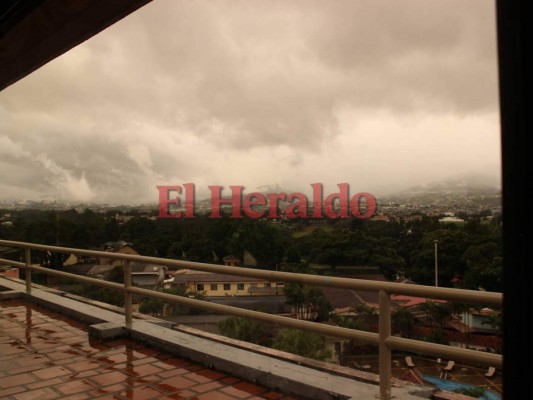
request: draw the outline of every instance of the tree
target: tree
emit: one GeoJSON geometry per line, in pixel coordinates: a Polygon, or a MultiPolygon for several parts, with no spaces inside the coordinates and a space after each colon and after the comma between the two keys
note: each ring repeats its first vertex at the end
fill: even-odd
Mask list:
{"type": "MultiPolygon", "coordinates": [[[[353,339],[349,339],[344,342],[342,355],[345,357],[350,355],[373,354],[377,353],[378,347],[370,344],[353,339]]],[[[358,320],[350,317],[340,316],[337,315],[333,317],[333,322],[339,326],[345,328],[359,330],[367,330],[362,327],[361,322],[358,320]]]]}
{"type": "Polygon", "coordinates": [[[441,328],[445,328],[444,327],[447,321],[448,322],[452,315],[450,307],[448,303],[440,303],[433,301],[428,300],[424,303],[420,304],[420,310],[426,312],[431,321],[441,328]]]}
{"type": "Polygon", "coordinates": [[[487,320],[482,323],[484,325],[488,325],[495,331],[496,335],[494,342],[494,348],[497,353],[501,353],[502,349],[501,348],[501,339],[503,324],[502,314],[495,312],[487,316],[487,320]]]}
{"type": "Polygon", "coordinates": [[[301,259],[295,247],[294,246],[290,246],[287,250],[285,254],[285,260],[283,260],[287,263],[299,263],[301,259]]]}
{"type": "Polygon", "coordinates": [[[502,291],[503,262],[502,255],[501,245],[494,242],[488,242],[478,245],[469,247],[463,255],[462,260],[466,265],[467,269],[464,278],[462,287],[476,290],[481,287],[490,291],[502,291]]]}
{"type": "Polygon", "coordinates": [[[80,284],[75,286],[70,289],[70,293],[85,297],[105,303],[113,305],[120,307],[124,307],[124,296],[122,291],[112,289],[104,288],[92,285],[80,284]]]}
{"type": "Polygon", "coordinates": [[[444,329],[446,323],[448,322],[452,315],[450,307],[447,303],[438,303],[434,301],[427,301],[419,306],[421,310],[426,312],[428,317],[436,325],[433,329],[427,339],[431,342],[442,344],[448,344],[446,333],[444,329]]]}
{"type": "Polygon", "coordinates": [[[319,321],[329,321],[329,316],[333,308],[321,288],[314,286],[309,286],[296,283],[290,283],[284,286],[284,292],[287,304],[291,306],[296,314],[298,319],[314,320],[319,321]]]}
{"type": "Polygon", "coordinates": [[[232,233],[227,244],[226,250],[230,253],[236,255],[242,255],[245,250],[249,251],[257,259],[258,265],[272,268],[276,266],[282,259],[284,251],[280,233],[269,221],[260,221],[244,219],[240,223],[236,230],[232,233]]]}
{"type": "Polygon", "coordinates": [[[438,239],[438,260],[439,286],[450,286],[452,278],[456,275],[462,276],[464,274],[466,267],[462,257],[472,240],[463,230],[453,229],[450,227],[441,229],[434,231],[425,233],[418,248],[413,251],[411,259],[411,263],[412,267],[408,269],[408,273],[413,275],[418,282],[425,284],[435,284],[434,278],[435,262],[434,241],[438,239]]]}
{"type": "Polygon", "coordinates": [[[284,329],[279,332],[274,341],[273,348],[279,350],[322,361],[331,358],[331,352],[325,348],[325,341],[324,337],[316,333],[294,329],[284,329]]]}
{"type": "Polygon", "coordinates": [[[415,329],[416,319],[414,315],[406,307],[400,307],[392,312],[392,326],[393,332],[399,333],[402,337],[409,338],[413,338],[415,333],[415,329]]]}
{"type": "MultiPolygon", "coordinates": [[[[306,285],[299,283],[287,283],[284,288],[284,294],[286,298],[286,303],[290,305],[298,319],[302,319],[320,321],[328,321],[333,308],[320,287],[306,285]]],[[[288,272],[293,272],[303,274],[314,274],[307,263],[284,264],[283,269],[288,272]]]]}
{"type": "Polygon", "coordinates": [[[118,283],[124,283],[124,274],[123,267],[121,266],[115,266],[114,268],[109,271],[107,275],[106,280],[118,283]]]}
{"type": "Polygon", "coordinates": [[[482,324],[483,325],[488,325],[495,331],[497,335],[501,335],[502,331],[503,322],[501,313],[498,313],[494,312],[487,316],[486,322],[485,320],[482,324]]]}
{"type": "MultiPolygon", "coordinates": [[[[183,305],[176,303],[167,304],[168,308],[168,315],[189,315],[205,313],[205,310],[196,309],[192,307],[183,305]]],[[[205,295],[197,292],[191,292],[187,291],[185,287],[178,285],[169,289],[161,289],[162,292],[178,296],[190,298],[190,299],[203,300],[205,295]]]]}
{"type": "Polygon", "coordinates": [[[139,309],[141,313],[149,314],[157,316],[162,316],[165,302],[163,300],[156,298],[152,298],[150,297],[142,299],[139,309]]]}
{"type": "MultiPolygon", "coordinates": [[[[470,305],[466,303],[460,302],[453,302],[449,304],[449,309],[452,316],[463,322],[463,314],[469,311],[470,305]]],[[[468,347],[470,341],[471,335],[468,331],[468,327],[463,323],[459,323],[459,329],[461,337],[464,341],[465,347],[468,347]]],[[[461,340],[461,348],[463,344],[461,340]]]]}
{"type": "Polygon", "coordinates": [[[366,305],[365,303],[359,303],[359,304],[352,306],[351,310],[358,315],[355,321],[356,329],[368,331],[371,329],[371,326],[375,321],[377,314],[376,308],[366,305]]]}
{"type": "Polygon", "coordinates": [[[262,323],[251,319],[238,317],[228,317],[218,323],[219,332],[223,335],[235,339],[257,344],[265,344],[266,340],[265,331],[265,325],[262,323]]]}
{"type": "MultiPolygon", "coordinates": [[[[139,311],[142,313],[146,313],[154,315],[163,315],[163,312],[167,306],[167,315],[173,315],[196,314],[201,313],[202,311],[186,306],[175,303],[168,303],[163,300],[155,298],[148,297],[142,299],[139,311]]],[[[203,295],[195,292],[188,292],[183,286],[177,286],[177,287],[166,289],[159,288],[158,291],[169,294],[201,300],[203,299],[203,295]]]]}

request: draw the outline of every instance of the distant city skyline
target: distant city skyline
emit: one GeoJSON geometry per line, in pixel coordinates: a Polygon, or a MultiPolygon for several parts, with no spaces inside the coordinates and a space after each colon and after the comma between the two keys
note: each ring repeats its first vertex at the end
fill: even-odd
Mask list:
{"type": "Polygon", "coordinates": [[[348,182],[352,191],[386,195],[413,186],[457,177],[478,175],[489,181],[500,182],[500,146],[494,1],[395,2],[345,1],[238,2],[229,0],[218,2],[157,1],[149,4],[0,93],[0,200],[22,199],[124,204],[158,203],[157,185],[197,184],[199,199],[208,197],[208,185],[243,185],[250,191],[284,190],[308,192],[312,183],[323,182],[326,191],[333,192],[339,183],[348,182]]]}

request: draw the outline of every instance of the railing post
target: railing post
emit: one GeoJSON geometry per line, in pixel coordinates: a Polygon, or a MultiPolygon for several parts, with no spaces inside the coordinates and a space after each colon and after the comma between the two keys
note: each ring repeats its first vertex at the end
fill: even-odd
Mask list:
{"type": "Polygon", "coordinates": [[[124,294],[125,314],[125,318],[126,328],[132,328],[132,294],[130,290],[132,286],[131,273],[131,265],[129,260],[126,260],[124,264],[123,270],[124,276],[124,294]]]}
{"type": "Polygon", "coordinates": [[[378,398],[381,399],[388,400],[392,398],[391,391],[392,368],[391,353],[391,349],[385,344],[385,340],[391,335],[391,307],[390,296],[385,290],[380,290],[379,293],[379,369],[379,380],[380,392],[378,398]]]}
{"type": "Polygon", "coordinates": [[[33,272],[28,268],[31,264],[31,252],[30,248],[25,248],[24,251],[25,257],[24,255],[25,261],[25,263],[27,267],[25,270],[26,291],[27,294],[31,294],[31,290],[32,278],[31,273],[33,272]]]}

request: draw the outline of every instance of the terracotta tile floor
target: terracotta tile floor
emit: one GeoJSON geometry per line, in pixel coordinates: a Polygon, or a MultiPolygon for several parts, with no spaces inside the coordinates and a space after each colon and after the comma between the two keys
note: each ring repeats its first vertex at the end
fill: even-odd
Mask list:
{"type": "Polygon", "coordinates": [[[124,339],[102,342],[91,341],[88,337],[86,326],[32,304],[17,300],[0,301],[0,399],[28,399],[169,399],[227,400],[242,399],[271,399],[288,400],[293,398],[204,367],[172,356],[130,340],[124,339]]]}

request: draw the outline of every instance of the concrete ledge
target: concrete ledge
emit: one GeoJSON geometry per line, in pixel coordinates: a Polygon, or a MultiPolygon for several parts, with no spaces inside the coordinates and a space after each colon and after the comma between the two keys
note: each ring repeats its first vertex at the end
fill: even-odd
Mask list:
{"type": "Polygon", "coordinates": [[[433,400],[475,400],[476,398],[469,396],[457,393],[452,393],[452,392],[437,390],[439,391],[434,392],[433,396],[430,398],[433,400]]]}
{"type": "Polygon", "coordinates": [[[67,316],[75,320],[86,323],[89,325],[107,322],[116,322],[121,321],[123,317],[114,313],[89,305],[81,303],[62,297],[63,292],[55,290],[51,291],[38,289],[32,286],[31,296],[25,293],[25,285],[14,281],[0,278],[0,286],[12,290],[20,291],[22,299],[42,306],[51,310],[67,316]]]}
{"type": "MultiPolygon", "coordinates": [[[[186,333],[232,346],[289,362],[319,370],[324,372],[342,376],[370,384],[379,385],[379,376],[374,373],[350,368],[334,364],[316,360],[258,345],[199,330],[185,325],[176,325],[173,329],[186,333]]],[[[405,381],[392,378],[392,387],[401,387],[405,386],[405,381]]]]}
{"type": "MultiPolygon", "coordinates": [[[[124,308],[123,308],[106,303],[76,295],[66,292],[60,292],[63,297],[75,300],[82,303],[87,304],[106,310],[114,312],[118,314],[124,315],[124,308]]],[[[168,327],[172,327],[173,323],[162,319],[145,314],[134,312],[132,314],[133,318],[141,319],[157,324],[168,327]]]]}
{"type": "Polygon", "coordinates": [[[172,329],[175,324],[169,321],[166,321],[163,320],[159,321],[148,321],[151,322],[153,324],[163,327],[167,329],[172,329]]]}
{"type": "Polygon", "coordinates": [[[22,292],[21,292],[17,290],[8,290],[0,292],[0,300],[7,300],[18,299],[22,297],[22,292]]]}
{"type": "Polygon", "coordinates": [[[88,326],[90,327],[88,329],[89,336],[102,340],[113,339],[121,337],[128,336],[128,333],[124,326],[112,322],[108,322],[88,326]]]}
{"type": "MultiPolygon", "coordinates": [[[[31,287],[34,288],[42,290],[48,292],[58,294],[63,294],[66,292],[49,287],[32,282],[31,287]]],[[[4,278],[3,282],[6,282],[6,280],[12,282],[20,284],[22,288],[20,291],[25,293],[25,280],[19,278],[0,276],[0,277],[4,278]]],[[[0,285],[1,288],[3,286],[1,285],[0,285]]]]}

